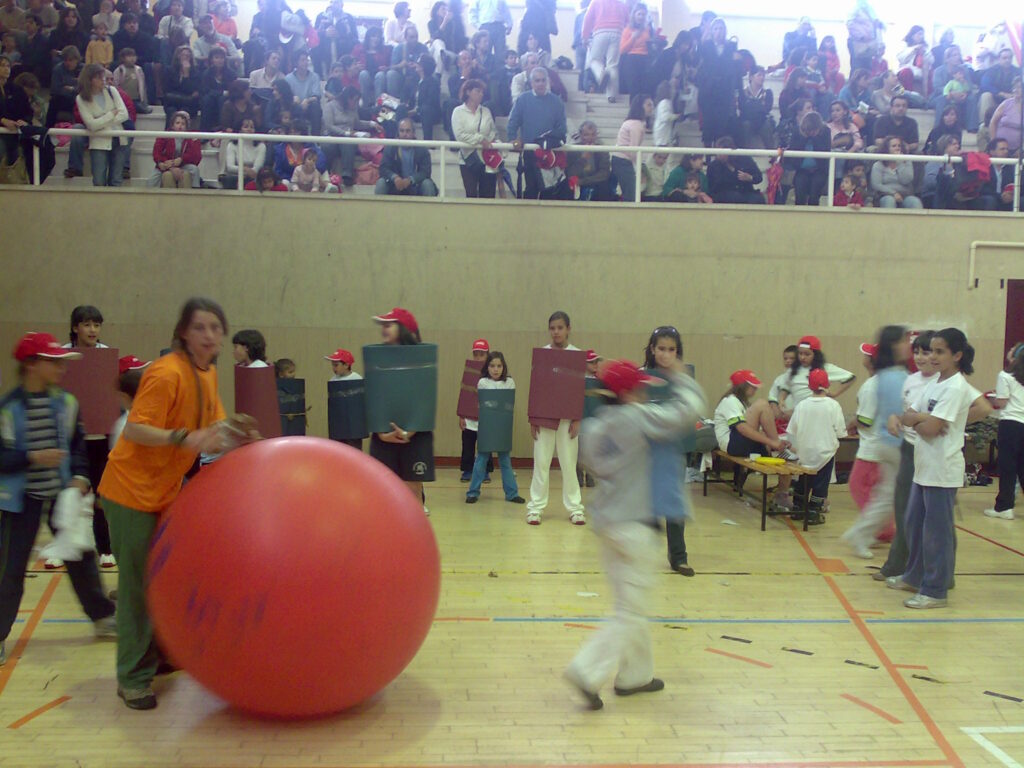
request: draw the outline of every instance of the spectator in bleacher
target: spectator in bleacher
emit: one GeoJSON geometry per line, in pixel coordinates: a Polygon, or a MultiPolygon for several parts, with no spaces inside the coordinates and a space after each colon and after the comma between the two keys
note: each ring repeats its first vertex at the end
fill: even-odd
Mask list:
{"type": "Polygon", "coordinates": [[[225,0],[215,0],[210,5],[209,11],[213,18],[214,29],[218,33],[230,39],[238,45],[239,36],[236,21],[231,15],[229,3],[225,0]]]}
{"type": "Polygon", "coordinates": [[[1012,89],[1014,80],[1020,75],[1021,69],[1014,65],[1014,52],[1007,47],[999,51],[996,65],[985,70],[982,75],[980,85],[980,93],[978,109],[981,121],[987,123],[991,121],[990,113],[1005,100],[1012,97],[1012,89]]]}
{"type": "Polygon", "coordinates": [[[798,102],[809,98],[814,103],[816,94],[807,84],[807,72],[802,68],[795,68],[790,73],[779,96],[779,111],[782,118],[792,118],[795,114],[795,107],[798,102]]]}
{"type": "Polygon", "coordinates": [[[890,137],[897,136],[901,138],[904,145],[903,149],[904,153],[915,153],[919,147],[918,122],[906,115],[909,105],[909,101],[905,95],[898,95],[891,98],[889,113],[881,116],[875,121],[873,137],[873,142],[877,151],[885,152],[884,146],[888,146],[890,137]]]}
{"type": "Polygon", "coordinates": [[[433,127],[441,122],[441,109],[440,76],[435,73],[436,64],[432,56],[428,54],[423,54],[416,64],[416,71],[419,79],[416,90],[414,104],[407,114],[421,123],[422,133],[422,139],[427,140],[433,139],[433,127]]]}
{"type": "Polygon", "coordinates": [[[652,139],[655,146],[676,146],[675,131],[676,123],[680,116],[674,113],[671,95],[671,86],[668,81],[664,81],[657,86],[654,98],[655,108],[652,131],[652,139]]]}
{"type": "Polygon", "coordinates": [[[489,35],[494,55],[498,61],[503,61],[506,47],[506,36],[512,31],[513,21],[506,0],[475,0],[470,10],[470,23],[480,31],[486,31],[489,35]]]}
{"type": "Polygon", "coordinates": [[[643,162],[641,170],[642,185],[641,192],[641,202],[659,202],[663,200],[663,192],[668,176],[672,169],[668,154],[663,152],[656,152],[643,162]]]}
{"type": "Polygon", "coordinates": [[[284,79],[285,75],[280,69],[281,55],[280,50],[271,50],[266,55],[263,67],[252,71],[249,76],[249,85],[254,96],[264,101],[271,101],[273,97],[272,92],[273,87],[276,82],[284,79]]]}
{"type": "Polygon", "coordinates": [[[541,65],[546,67],[550,64],[551,44],[551,35],[557,35],[558,30],[555,15],[555,0],[526,0],[524,14],[520,21],[517,49],[520,55],[528,51],[537,51],[541,65]],[[534,39],[534,45],[530,46],[529,39],[532,35],[534,39]]]}
{"type": "MultiPolygon", "coordinates": [[[[525,43],[525,49],[524,53],[532,53],[536,55],[538,60],[538,65],[543,66],[550,71],[551,63],[551,52],[541,47],[540,43],[534,35],[531,34],[527,36],[525,43]]],[[[507,49],[506,54],[510,51],[515,52],[515,49],[507,49]]]]}
{"type": "Polygon", "coordinates": [[[344,0],[330,0],[328,7],[316,17],[314,24],[320,42],[312,51],[314,69],[322,78],[326,78],[332,64],[342,56],[350,53],[358,41],[358,33],[356,21],[352,15],[344,11],[344,0]]]}
{"type": "MultiPolygon", "coordinates": [[[[153,151],[155,170],[148,182],[149,186],[160,186],[166,188],[199,188],[201,184],[199,166],[202,156],[201,141],[194,139],[177,139],[173,137],[160,137],[155,140],[153,151]]],[[[188,112],[178,111],[170,115],[170,131],[185,132],[189,130],[190,116],[188,112]]]]}
{"type": "Polygon", "coordinates": [[[973,84],[975,80],[974,73],[970,66],[964,63],[959,46],[951,45],[945,49],[943,64],[934,69],[932,77],[932,100],[935,107],[935,123],[940,122],[942,110],[949,105],[956,106],[966,130],[973,132],[978,130],[982,116],[979,116],[979,96],[977,88],[973,84]],[[953,77],[953,71],[959,67],[963,67],[968,75],[967,80],[972,83],[971,92],[965,95],[958,90],[946,96],[945,87],[953,77]]]}
{"type": "MultiPolygon", "coordinates": [[[[978,171],[970,169],[965,161],[957,164],[943,163],[938,174],[934,208],[950,210],[962,210],[989,211],[996,210],[997,204],[996,198],[986,193],[985,183],[978,178],[978,171]]],[[[951,157],[962,156],[960,142],[954,136],[944,136],[937,142],[939,154],[951,157]]],[[[990,179],[995,168],[990,166],[990,179]]]]}
{"type": "MultiPolygon", "coordinates": [[[[610,168],[609,155],[604,152],[569,152],[565,171],[568,178],[577,177],[580,201],[610,201],[614,199],[610,187],[610,168]]],[[[587,120],[580,124],[577,144],[589,146],[600,145],[597,126],[592,120],[587,120]]]]}
{"type": "MultiPolygon", "coordinates": [[[[246,141],[241,149],[239,140],[226,142],[224,173],[220,179],[222,187],[226,189],[236,189],[239,173],[244,177],[243,185],[251,181],[255,181],[259,172],[266,165],[266,144],[258,141],[246,141]]],[[[242,117],[240,122],[232,124],[232,131],[241,134],[252,134],[256,132],[256,124],[251,116],[242,117]]]]}
{"type": "Polygon", "coordinates": [[[776,137],[779,148],[789,148],[799,134],[800,124],[804,116],[814,111],[814,102],[808,98],[797,99],[792,108],[792,115],[788,117],[783,117],[779,124],[776,137]]]}
{"type": "MultiPolygon", "coordinates": [[[[795,158],[785,157],[783,161],[785,166],[794,171],[793,185],[796,197],[796,205],[801,206],[807,205],[818,206],[821,195],[825,193],[828,180],[828,160],[819,158],[795,158]]],[[[802,118],[799,127],[799,132],[788,149],[804,151],[828,152],[831,148],[831,135],[818,112],[810,112],[802,118]]]]}
{"type": "Polygon", "coordinates": [[[407,29],[412,26],[410,4],[401,0],[393,6],[393,17],[385,22],[383,30],[385,44],[393,47],[405,43],[407,29]]]}
{"type": "MultiPolygon", "coordinates": [[[[548,144],[556,146],[565,142],[567,135],[565,105],[559,97],[549,91],[550,78],[546,69],[536,66],[530,73],[531,90],[524,93],[515,101],[507,123],[507,135],[516,151],[522,151],[523,145],[545,139],[548,144]]],[[[534,152],[527,152],[522,155],[526,185],[524,197],[528,199],[537,199],[542,189],[542,183],[534,152]]]]}
{"type": "Polygon", "coordinates": [[[113,72],[115,85],[126,92],[135,104],[137,112],[148,115],[152,110],[148,103],[147,84],[144,70],[138,63],[138,58],[134,49],[127,47],[121,50],[118,67],[113,72]]]}
{"type": "Polygon", "coordinates": [[[7,32],[22,31],[24,28],[24,21],[26,17],[25,11],[17,5],[16,0],[4,0],[0,6],[0,31],[7,32]]]}
{"type": "Polygon", "coordinates": [[[286,124],[282,117],[283,112],[288,112],[290,124],[292,116],[298,116],[294,114],[295,99],[291,87],[283,77],[274,81],[271,91],[271,98],[264,110],[264,127],[271,129],[286,124]]]}
{"type": "MultiPolygon", "coordinates": [[[[314,149],[317,153],[317,160],[316,167],[321,172],[327,170],[327,163],[325,155],[318,145],[308,141],[300,141],[296,142],[279,142],[275,144],[273,165],[276,174],[282,179],[291,179],[295,168],[301,164],[306,149],[314,149]]],[[[305,120],[295,118],[288,129],[288,133],[299,136],[309,136],[310,126],[305,120]]]]}
{"type": "Polygon", "coordinates": [[[1021,77],[1016,75],[1011,82],[1009,97],[1004,99],[996,108],[989,124],[989,133],[990,139],[1002,139],[1007,142],[1010,153],[1016,154],[1022,145],[1021,102],[1022,98],[1021,77]]]}
{"type": "Polygon", "coordinates": [[[395,46],[392,52],[391,66],[387,74],[387,92],[405,103],[409,103],[414,100],[416,87],[418,80],[415,70],[416,64],[423,54],[429,55],[429,50],[418,39],[418,32],[415,26],[409,25],[405,30],[405,40],[402,44],[395,46]]]}
{"type": "Polygon", "coordinates": [[[619,76],[620,48],[622,33],[629,20],[629,14],[627,6],[619,0],[592,0],[586,12],[583,23],[582,36],[588,47],[586,66],[593,76],[595,89],[601,89],[603,85],[609,102],[615,102],[619,91],[619,76]]]}
{"type": "MultiPolygon", "coordinates": [[[[636,94],[631,100],[629,112],[620,127],[615,144],[626,147],[638,147],[642,145],[647,125],[654,112],[653,100],[647,94],[636,94]]],[[[615,174],[621,192],[623,202],[634,202],[637,182],[636,170],[636,153],[614,152],[611,157],[611,170],[615,174]]]]}
{"type": "MultiPolygon", "coordinates": [[[[833,151],[846,152],[861,152],[864,147],[864,141],[856,125],[851,118],[850,111],[842,101],[835,100],[830,105],[828,128],[830,135],[830,146],[833,151]]],[[[836,176],[841,178],[845,172],[846,160],[836,160],[836,176]]]]}
{"type": "MultiPolygon", "coordinates": [[[[992,164],[990,178],[983,186],[983,193],[991,198],[993,203],[992,210],[1011,211],[1013,202],[1014,190],[1014,165],[998,165],[992,164]]],[[[1006,139],[996,138],[990,141],[985,150],[992,159],[1006,159],[1009,155],[1009,147],[1006,139]]]]}
{"type": "Polygon", "coordinates": [[[78,81],[81,65],[81,55],[78,48],[74,46],[67,46],[60,51],[60,62],[53,68],[50,79],[50,101],[47,112],[46,121],[46,127],[51,128],[56,122],[70,121],[74,110],[78,81]]]}
{"type": "Polygon", "coordinates": [[[56,29],[51,33],[49,38],[52,55],[54,59],[59,57],[67,47],[74,46],[80,53],[84,53],[89,41],[89,35],[82,22],[77,11],[74,7],[65,7],[60,14],[60,20],[56,29]]]}
{"type": "Polygon", "coordinates": [[[226,54],[219,46],[209,52],[209,65],[202,76],[200,84],[200,131],[218,131],[233,124],[226,124],[221,122],[222,109],[227,100],[229,88],[233,85],[236,80],[235,73],[228,68],[226,54]]]}
{"type": "Polygon", "coordinates": [[[320,193],[335,193],[339,190],[330,180],[326,171],[319,170],[316,166],[318,155],[316,148],[304,149],[302,162],[293,170],[293,174],[290,180],[290,191],[295,192],[320,193]]]}
{"type": "Polygon", "coordinates": [[[160,41],[162,52],[162,59],[165,64],[172,62],[170,58],[181,45],[189,45],[194,30],[193,20],[184,14],[184,3],[180,0],[171,0],[169,8],[169,14],[159,20],[157,35],[160,41]]]}
{"type": "Polygon", "coordinates": [[[493,78],[492,96],[490,105],[492,113],[497,116],[507,116],[511,110],[513,99],[511,89],[513,80],[521,73],[518,54],[513,48],[506,49],[504,66],[493,78]]]}
{"type": "Polygon", "coordinates": [[[111,36],[118,31],[121,14],[114,10],[114,4],[112,0],[101,0],[99,4],[99,12],[92,16],[92,28],[95,29],[99,23],[103,23],[107,28],[108,32],[111,36]]]}
{"type": "Polygon", "coordinates": [[[484,83],[478,80],[469,80],[463,84],[460,92],[463,102],[453,110],[451,118],[452,131],[456,141],[473,145],[478,148],[472,150],[460,149],[460,172],[467,198],[494,198],[498,176],[498,169],[485,161],[484,151],[490,150],[492,143],[498,139],[493,117],[489,109],[483,105],[484,83]]]}
{"type": "Polygon", "coordinates": [[[323,95],[323,89],[319,75],[310,69],[310,57],[308,51],[300,50],[295,55],[295,69],[284,78],[292,90],[293,98],[292,115],[301,117],[309,121],[313,134],[319,134],[321,126],[321,99],[323,95]]]}
{"type": "MultiPolygon", "coordinates": [[[[325,97],[323,117],[323,134],[330,136],[352,136],[358,131],[374,133],[376,128],[375,123],[360,119],[359,106],[360,93],[358,89],[347,85],[338,92],[325,97]]],[[[345,186],[353,186],[355,178],[355,159],[358,149],[356,144],[326,144],[324,151],[330,171],[339,174],[345,186]]]]}
{"type": "Polygon", "coordinates": [[[941,120],[935,124],[929,133],[922,149],[922,154],[937,154],[937,140],[945,135],[953,136],[962,143],[963,126],[958,109],[953,106],[947,106],[942,113],[941,120]]]}
{"type": "Polygon", "coordinates": [[[923,204],[919,197],[914,195],[914,173],[913,164],[909,161],[899,160],[898,155],[907,155],[907,146],[900,134],[883,137],[878,149],[887,154],[895,156],[892,160],[876,161],[871,168],[871,187],[878,196],[880,208],[922,208],[923,204]]]}
{"type": "Polygon", "coordinates": [[[765,71],[763,67],[755,67],[748,76],[748,83],[739,95],[739,122],[741,127],[742,145],[748,147],[759,147],[766,151],[775,146],[775,119],[770,115],[775,98],[770,88],[765,88],[765,71]]]}
{"type": "Polygon", "coordinates": [[[139,17],[136,13],[129,11],[122,15],[119,31],[113,36],[114,52],[115,57],[119,60],[124,50],[129,48],[135,51],[137,65],[141,67],[145,76],[146,88],[146,104],[153,104],[157,99],[157,68],[159,64],[159,44],[154,36],[141,30],[139,17]]]}
{"type": "Polygon", "coordinates": [[[257,191],[261,193],[268,192],[289,192],[288,186],[281,182],[272,168],[264,167],[258,171],[255,181],[247,182],[244,187],[246,191],[257,191]]]}
{"type": "Polygon", "coordinates": [[[225,35],[219,33],[215,30],[212,16],[204,15],[199,20],[197,24],[196,36],[192,43],[192,48],[197,64],[201,69],[206,67],[212,51],[219,48],[225,52],[227,64],[235,74],[242,72],[242,53],[235,45],[233,40],[225,35]]]}
{"type": "MultiPolygon", "coordinates": [[[[432,162],[429,150],[419,147],[406,147],[386,146],[380,166],[380,177],[375,186],[375,195],[404,195],[434,197],[438,195],[438,190],[431,177],[432,162]]],[[[405,118],[398,123],[398,139],[411,140],[415,139],[415,130],[411,119],[405,118]]]]}
{"type": "Polygon", "coordinates": [[[44,87],[48,87],[52,65],[48,35],[42,31],[42,20],[37,14],[30,14],[25,18],[24,33],[19,42],[19,48],[21,55],[21,71],[30,73],[36,77],[44,87]]]}
{"type": "MultiPolygon", "coordinates": [[[[660,52],[655,58],[648,71],[646,88],[652,91],[656,89],[658,84],[664,81],[668,81],[672,88],[672,99],[674,104],[681,87],[687,79],[687,70],[696,66],[696,49],[688,31],[684,30],[677,34],[671,46],[660,52]]],[[[581,91],[586,89],[581,87],[581,91]]]]}
{"type": "Polygon", "coordinates": [[[872,105],[882,114],[888,111],[893,97],[898,96],[903,96],[907,99],[909,107],[918,108],[923,108],[927,105],[924,97],[919,93],[904,88],[900,82],[898,77],[892,70],[888,70],[881,75],[881,87],[872,92],[872,105]]]}
{"type": "MultiPolygon", "coordinates": [[[[707,174],[709,193],[716,203],[751,204],[764,204],[765,200],[763,194],[754,187],[764,179],[760,170],[752,159],[744,156],[718,155],[710,164],[707,174]]],[[[732,137],[724,136],[716,140],[714,147],[724,149],[736,149],[732,137]]]]}
{"type": "Polygon", "coordinates": [[[853,114],[860,113],[869,124],[880,114],[872,105],[872,92],[870,82],[870,75],[866,70],[856,69],[851,74],[849,81],[839,92],[838,99],[844,102],[853,114]]]}
{"type": "Polygon", "coordinates": [[[108,68],[112,65],[114,58],[112,41],[109,36],[107,26],[102,22],[94,28],[94,34],[87,46],[85,53],[85,64],[98,64],[104,67],[108,68]]]}
{"type": "Polygon", "coordinates": [[[279,44],[277,38],[270,38],[266,30],[270,23],[270,17],[263,9],[263,0],[257,0],[257,4],[260,9],[253,17],[250,27],[248,39],[242,45],[244,72],[250,73],[264,65],[267,51],[279,44]]]}
{"type": "Polygon", "coordinates": [[[236,79],[228,85],[227,96],[220,113],[220,123],[222,130],[233,131],[243,120],[248,119],[252,120],[257,132],[262,132],[263,128],[262,113],[259,105],[254,103],[249,85],[244,80],[236,79]]]}
{"type": "Polygon", "coordinates": [[[456,2],[458,7],[454,7],[443,0],[437,0],[432,7],[428,24],[428,31],[431,50],[435,57],[441,59],[445,66],[438,69],[448,69],[458,51],[463,50],[469,42],[461,16],[461,3],[456,2]],[[444,56],[438,56],[439,51],[445,51],[444,56]]]}
{"type": "Polygon", "coordinates": [[[522,58],[522,71],[512,77],[510,87],[511,103],[514,105],[519,96],[530,90],[530,74],[539,64],[537,55],[534,53],[526,53],[522,58]]]}
{"type": "Polygon", "coordinates": [[[801,48],[807,51],[813,51],[818,49],[816,33],[809,17],[805,16],[800,18],[797,28],[784,34],[782,53],[782,61],[788,61],[792,53],[801,48]]]}
{"type": "Polygon", "coordinates": [[[945,62],[945,54],[947,49],[954,44],[955,34],[953,28],[947,28],[941,35],[939,41],[931,50],[931,55],[934,67],[940,65],[945,62]]]}
{"type": "Polygon", "coordinates": [[[885,27],[866,0],[856,0],[854,8],[846,22],[848,34],[848,47],[852,70],[863,69],[869,72],[874,71],[884,52],[884,43],[882,39],[885,27]]]}
{"type": "Polygon", "coordinates": [[[32,109],[31,104],[24,90],[9,80],[12,70],[11,62],[6,56],[0,55],[0,127],[16,133],[0,135],[0,148],[3,152],[0,156],[0,179],[5,183],[29,183],[26,164],[31,162],[31,148],[16,135],[20,128],[32,123],[32,109]],[[15,171],[14,166],[19,166],[19,170],[15,171]]]}
{"type": "Polygon", "coordinates": [[[832,35],[827,35],[822,40],[817,52],[821,61],[821,67],[824,73],[825,81],[829,93],[837,95],[845,84],[845,78],[841,72],[841,64],[838,54],[835,39],[832,35]]]}
{"type": "Polygon", "coordinates": [[[932,55],[925,40],[925,29],[919,25],[913,25],[904,38],[905,47],[897,55],[897,61],[899,66],[898,81],[907,92],[915,91],[922,94],[926,92],[931,79],[931,71],[934,66],[932,55]]]}
{"type": "Polygon", "coordinates": [[[191,122],[198,114],[200,99],[200,88],[201,78],[195,66],[192,50],[188,45],[181,45],[175,51],[169,74],[165,78],[162,101],[167,118],[167,127],[170,128],[171,118],[174,112],[183,111],[189,114],[191,122]]]}
{"type": "Polygon", "coordinates": [[[83,123],[90,132],[89,147],[93,186],[121,186],[122,180],[123,153],[128,149],[123,140],[106,136],[99,132],[109,129],[119,129],[130,117],[124,102],[116,89],[105,85],[103,66],[96,64],[88,64],[83,68],[79,78],[78,94],[76,104],[83,123]]]}
{"type": "MultiPolygon", "coordinates": [[[[134,13],[137,17],[139,30],[155,39],[158,31],[158,26],[156,18],[146,10],[146,3],[142,0],[121,0],[116,7],[122,14],[119,30],[124,28],[125,16],[129,13],[134,13]]],[[[53,0],[44,0],[44,3],[51,2],[53,0]]]]}
{"type": "Polygon", "coordinates": [[[629,23],[622,32],[620,43],[620,93],[632,96],[642,92],[650,60],[651,44],[654,36],[648,17],[647,6],[639,1],[631,9],[629,23]]]}
{"type": "MultiPolygon", "coordinates": [[[[700,68],[697,76],[698,98],[702,120],[702,138],[705,146],[712,146],[722,136],[733,136],[736,130],[738,93],[741,88],[742,71],[736,43],[726,38],[727,32],[725,22],[721,19],[716,19],[710,26],[708,39],[704,40],[700,49],[700,68]]],[[[718,197],[711,193],[717,202],[718,197]]]]}
{"type": "Polygon", "coordinates": [[[363,42],[353,48],[352,55],[361,65],[359,79],[364,107],[368,108],[375,104],[378,97],[385,91],[387,74],[391,61],[391,56],[383,41],[383,33],[380,27],[371,27],[366,30],[363,42]]]}

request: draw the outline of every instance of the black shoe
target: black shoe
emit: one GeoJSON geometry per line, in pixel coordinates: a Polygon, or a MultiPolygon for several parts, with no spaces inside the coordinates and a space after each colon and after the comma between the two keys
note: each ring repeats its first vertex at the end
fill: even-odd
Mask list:
{"type": "Polygon", "coordinates": [[[467,496],[465,502],[467,504],[473,504],[477,503],[479,497],[475,497],[467,496]]]}
{"type": "Polygon", "coordinates": [[[64,177],[67,179],[78,177],[82,177],[83,171],[70,168],[66,168],[64,171],[64,177]]]}
{"type": "Polygon", "coordinates": [[[564,677],[581,695],[584,700],[584,704],[585,708],[594,711],[603,709],[603,701],[597,693],[592,693],[581,686],[573,676],[567,672],[564,677]]]}
{"type": "Polygon", "coordinates": [[[820,512],[812,512],[814,511],[808,513],[807,521],[808,525],[821,525],[825,523],[825,516],[820,512]]]}
{"type": "Polygon", "coordinates": [[[653,678],[650,682],[644,685],[628,689],[616,687],[614,689],[615,694],[619,696],[627,696],[639,693],[652,692],[656,692],[664,689],[665,685],[662,679],[657,678],[653,678]]]}
{"type": "Polygon", "coordinates": [[[506,499],[507,502],[517,504],[525,504],[526,500],[522,497],[518,495],[510,499],[506,499]]]}
{"type": "Polygon", "coordinates": [[[674,570],[682,575],[687,577],[691,577],[695,576],[695,572],[692,567],[685,563],[681,563],[671,567],[674,570]]]}
{"type": "Polygon", "coordinates": [[[157,704],[157,700],[155,694],[149,686],[143,688],[133,689],[125,689],[119,686],[117,693],[119,697],[123,700],[128,708],[139,710],[150,710],[156,708],[157,704]]]}

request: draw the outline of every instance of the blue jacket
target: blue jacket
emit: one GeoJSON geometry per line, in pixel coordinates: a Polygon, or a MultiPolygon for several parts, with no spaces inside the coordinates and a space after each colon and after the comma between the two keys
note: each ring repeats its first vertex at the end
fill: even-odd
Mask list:
{"type": "MultiPolygon", "coordinates": [[[[27,446],[28,437],[26,400],[28,393],[18,386],[0,400],[0,439],[2,443],[0,450],[0,510],[15,513],[22,511],[28,469],[30,465],[27,446]]],[[[88,477],[88,461],[85,448],[84,433],[78,419],[79,411],[78,403],[74,396],[58,388],[52,388],[49,392],[51,403],[57,426],[57,447],[67,452],[59,470],[61,478],[66,486],[74,476],[88,477]]]]}

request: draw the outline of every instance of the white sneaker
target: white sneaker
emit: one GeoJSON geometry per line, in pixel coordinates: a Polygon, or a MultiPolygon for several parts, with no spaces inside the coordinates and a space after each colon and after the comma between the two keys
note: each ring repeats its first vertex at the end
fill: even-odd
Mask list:
{"type": "Polygon", "coordinates": [[[55,558],[50,558],[45,560],[44,565],[45,569],[50,570],[58,569],[64,566],[64,562],[62,560],[55,558]]]}
{"type": "Polygon", "coordinates": [[[101,568],[112,568],[116,566],[116,561],[113,555],[107,554],[105,555],[100,555],[99,560],[99,564],[101,568]]]}
{"type": "Polygon", "coordinates": [[[983,510],[983,514],[988,517],[1007,520],[1011,520],[1015,519],[1013,508],[1006,510],[998,511],[994,509],[987,509],[983,510]]]}
{"type": "Polygon", "coordinates": [[[115,615],[112,615],[98,620],[94,622],[94,632],[97,639],[117,639],[117,628],[115,615]]]}
{"type": "Polygon", "coordinates": [[[904,600],[904,605],[909,608],[920,609],[926,609],[946,607],[948,603],[946,599],[935,598],[921,594],[917,594],[904,600]]]}
{"type": "Polygon", "coordinates": [[[916,593],[917,589],[903,580],[902,576],[887,577],[885,581],[887,587],[891,589],[907,591],[916,593]]]}
{"type": "Polygon", "coordinates": [[[586,521],[584,512],[580,511],[575,512],[571,513],[570,518],[571,524],[575,525],[580,526],[586,525],[586,521]]]}
{"type": "Polygon", "coordinates": [[[528,525],[532,525],[537,526],[541,524],[541,517],[539,513],[535,512],[529,512],[526,516],[526,521],[528,525]]]}

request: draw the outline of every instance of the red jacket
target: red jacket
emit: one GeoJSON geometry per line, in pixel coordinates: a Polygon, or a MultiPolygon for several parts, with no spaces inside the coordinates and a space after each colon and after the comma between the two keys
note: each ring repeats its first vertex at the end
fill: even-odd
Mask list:
{"type": "Polygon", "coordinates": [[[833,207],[844,207],[852,205],[864,206],[863,198],[859,190],[855,190],[852,196],[847,196],[841,189],[834,194],[833,207]]]}
{"type": "MultiPolygon", "coordinates": [[[[175,159],[175,142],[173,138],[167,137],[162,137],[155,140],[153,155],[154,160],[157,164],[175,159]]],[[[201,161],[201,144],[199,140],[191,139],[184,139],[181,154],[183,164],[199,165],[201,161]]]]}

